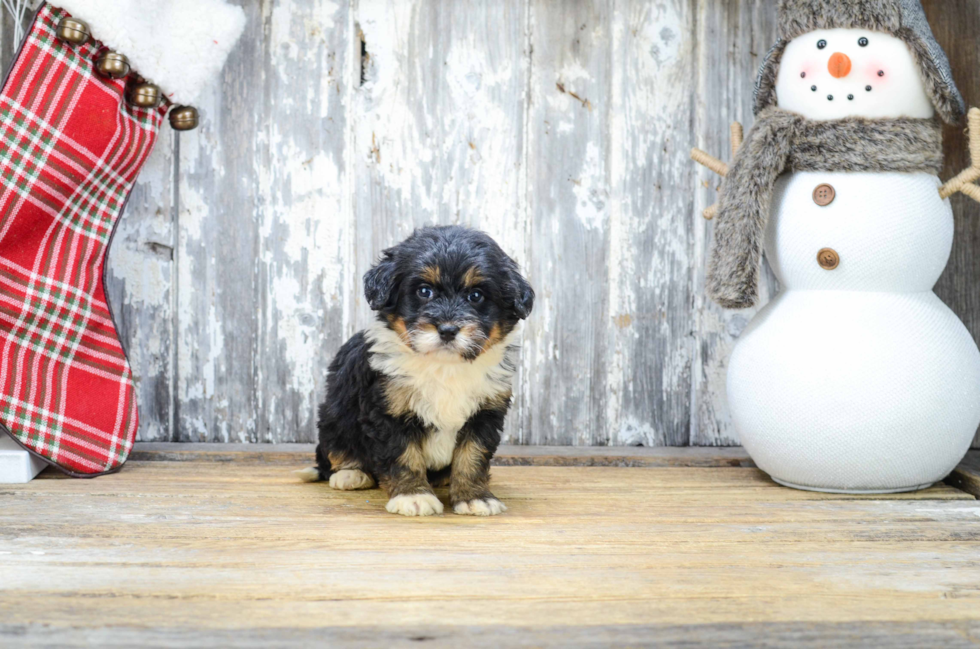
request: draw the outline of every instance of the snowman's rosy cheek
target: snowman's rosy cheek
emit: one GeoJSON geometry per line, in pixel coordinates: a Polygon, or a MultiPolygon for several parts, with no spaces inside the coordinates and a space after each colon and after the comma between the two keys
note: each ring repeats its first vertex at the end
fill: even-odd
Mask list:
{"type": "Polygon", "coordinates": [[[887,71],[884,65],[880,62],[875,62],[867,65],[864,69],[863,74],[868,83],[872,83],[876,85],[881,85],[888,77],[887,71]]]}
{"type": "Polygon", "coordinates": [[[800,71],[800,78],[806,79],[810,79],[814,78],[815,70],[817,69],[817,65],[813,62],[806,62],[801,66],[800,71]]]}

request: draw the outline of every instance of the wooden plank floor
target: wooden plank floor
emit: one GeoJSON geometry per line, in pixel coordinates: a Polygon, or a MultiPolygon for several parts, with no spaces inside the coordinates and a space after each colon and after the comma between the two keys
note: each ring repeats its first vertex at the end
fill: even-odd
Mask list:
{"type": "Polygon", "coordinates": [[[358,646],[751,646],[765,640],[772,646],[976,647],[980,642],[980,501],[948,485],[905,497],[846,497],[812,494],[780,488],[753,467],[657,468],[509,466],[494,468],[495,491],[511,509],[490,520],[455,515],[413,520],[384,513],[382,492],[339,493],[322,484],[299,484],[289,470],[304,466],[305,454],[261,460],[243,453],[238,461],[133,461],[119,474],[90,481],[46,478],[23,486],[0,486],[0,646],[308,646],[312,643],[358,646]]]}

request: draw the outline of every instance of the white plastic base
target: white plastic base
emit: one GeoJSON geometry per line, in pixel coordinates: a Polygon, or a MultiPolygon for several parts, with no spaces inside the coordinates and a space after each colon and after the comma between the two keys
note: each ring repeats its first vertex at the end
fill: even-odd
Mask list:
{"type": "Polygon", "coordinates": [[[795,484],[774,478],[771,479],[783,486],[798,490],[822,493],[856,495],[880,495],[906,493],[920,491],[932,487],[935,483],[930,483],[908,487],[879,490],[853,490],[839,489],[819,488],[800,485],[795,484]]]}
{"type": "Polygon", "coordinates": [[[45,468],[45,463],[32,455],[22,448],[12,439],[4,433],[0,432],[0,484],[19,484],[29,482],[45,468]]]}
{"type": "Polygon", "coordinates": [[[741,336],[729,362],[727,381],[728,405],[742,444],[761,470],[785,483],[848,493],[902,491],[941,481],[953,471],[968,451],[980,423],[980,355],[973,338],[955,315],[931,292],[903,294],[836,291],[785,291],[761,311],[741,336]]]}

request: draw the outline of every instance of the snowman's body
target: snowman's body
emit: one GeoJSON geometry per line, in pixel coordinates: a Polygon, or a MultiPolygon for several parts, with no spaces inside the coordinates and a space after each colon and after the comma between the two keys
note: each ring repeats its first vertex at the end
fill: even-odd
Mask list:
{"type": "Polygon", "coordinates": [[[945,478],[968,450],[980,420],[980,352],[963,324],[931,290],[948,262],[953,238],[953,216],[948,202],[940,199],[938,178],[927,174],[810,172],[785,175],[778,181],[766,237],[767,258],[781,284],[782,293],[760,313],[741,336],[728,367],[728,397],[733,419],[745,446],[760,467],[781,483],[804,488],[834,491],[878,492],[916,490],[945,478]],[[836,198],[827,206],[818,205],[812,195],[819,186],[832,186],[836,198]],[[817,261],[821,249],[834,249],[840,262],[829,270],[817,261]]]}
{"type": "MultiPolygon", "coordinates": [[[[848,492],[894,492],[921,489],[945,478],[965,454],[980,424],[980,352],[962,322],[931,292],[950,258],[954,227],[950,203],[939,196],[940,180],[929,173],[848,173],[806,172],[783,175],[776,184],[766,235],[766,254],[783,290],[749,325],[736,346],[728,369],[728,398],[733,421],[747,450],[761,468],[783,484],[809,489],[848,492]]],[[[839,29],[813,33],[792,42],[786,50],[776,88],[781,105],[812,119],[834,119],[850,115],[927,118],[933,115],[908,48],[895,38],[871,34],[878,51],[857,43],[868,31],[839,29]],[[888,79],[900,79],[902,88],[887,88],[874,81],[882,60],[888,61],[888,79]],[[832,52],[847,51],[851,56],[833,53],[829,74],[813,61],[820,40],[823,60],[832,52]],[[875,103],[854,95],[874,83],[875,103]]]]}

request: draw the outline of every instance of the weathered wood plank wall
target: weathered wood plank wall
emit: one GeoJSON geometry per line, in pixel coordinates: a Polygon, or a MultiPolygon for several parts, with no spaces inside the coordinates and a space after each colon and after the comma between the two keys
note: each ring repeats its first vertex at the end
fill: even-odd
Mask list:
{"type": "MultiPolygon", "coordinates": [[[[751,124],[751,93],[756,69],[775,37],[775,0],[238,0],[249,15],[249,28],[220,80],[200,103],[205,123],[196,133],[164,136],[135,191],[111,255],[111,293],[138,381],[143,440],[288,442],[314,440],[314,411],[323,389],[325,365],[340,343],[371,317],[360,294],[360,278],[380,251],[426,223],[463,223],[487,230],[524,266],[539,294],[536,310],[527,325],[524,356],[507,436],[511,443],[601,445],[726,445],[738,443],[727,417],[723,380],[728,354],[753,312],[723,312],[704,298],[704,267],[712,228],[697,215],[713,200],[719,180],[686,159],[692,145],[720,154],[728,150],[730,120],[751,124]]],[[[980,207],[955,197],[958,233],[952,261],[937,290],[980,340],[980,207]]],[[[969,102],[980,104],[979,4],[973,0],[928,0],[925,5],[969,102]]],[[[962,132],[948,130],[949,176],[968,160],[962,132]]],[[[776,289],[770,276],[764,294],[776,289]]]]}

